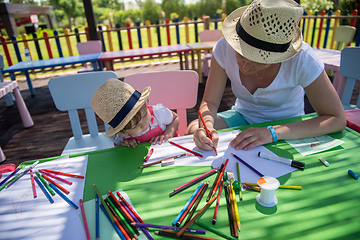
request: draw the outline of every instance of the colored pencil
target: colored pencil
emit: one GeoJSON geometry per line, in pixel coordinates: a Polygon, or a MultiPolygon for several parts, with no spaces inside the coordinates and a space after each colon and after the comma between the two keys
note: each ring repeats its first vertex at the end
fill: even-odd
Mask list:
{"type": "Polygon", "coordinates": [[[222,179],[224,173],[226,168],[229,161],[229,159],[227,159],[224,164],[224,166],[219,176],[219,179],[217,181],[212,193],[212,196],[216,195],[215,194],[221,179],[222,179]]]}
{"type": "Polygon", "coordinates": [[[172,224],[174,226],[176,226],[176,224],[189,205],[192,200],[196,195],[200,188],[202,187],[203,183],[200,183],[199,185],[188,200],[180,212],[175,219],[172,224]]]}
{"type": "Polygon", "coordinates": [[[240,232],[241,228],[240,221],[238,210],[237,204],[235,190],[234,192],[233,185],[233,179],[230,180],[231,187],[230,187],[233,203],[234,207],[234,211],[236,223],[237,228],[240,232]]]}
{"type": "Polygon", "coordinates": [[[55,192],[51,189],[50,185],[46,182],[42,176],[43,175],[40,175],[38,171],[35,171],[35,172],[37,176],[40,180],[44,186],[45,186],[52,196],[56,195],[55,194],[55,192]]]}
{"type": "Polygon", "coordinates": [[[19,174],[15,174],[17,175],[13,176],[13,178],[12,178],[7,182],[0,188],[0,192],[2,190],[10,183],[15,179],[17,178],[19,174]]]}
{"type": "Polygon", "coordinates": [[[210,182],[207,182],[203,185],[205,185],[203,189],[202,189],[200,194],[197,198],[191,211],[188,215],[188,217],[186,221],[185,220],[185,224],[186,224],[190,221],[198,206],[202,199],[202,198],[206,191],[208,187],[209,183],[210,182]]]}
{"type": "Polygon", "coordinates": [[[107,218],[113,227],[114,229],[122,240],[126,240],[125,237],[115,223],[111,221],[110,217],[107,212],[103,206],[104,205],[99,204],[100,209],[102,210],[104,214],[107,218]]]}
{"type": "Polygon", "coordinates": [[[217,173],[217,175],[213,183],[212,187],[211,187],[208,195],[206,199],[206,201],[209,201],[212,195],[213,190],[215,187],[216,183],[219,178],[222,171],[224,167],[224,163],[222,163],[217,173]]]}
{"type": "Polygon", "coordinates": [[[154,150],[152,147],[146,156],[144,160],[144,162],[147,162],[149,158],[150,158],[154,151],[154,150]]]}
{"type": "Polygon", "coordinates": [[[203,236],[201,236],[193,234],[186,233],[182,233],[181,236],[177,236],[177,234],[180,232],[168,230],[163,230],[161,231],[155,231],[155,234],[165,236],[174,238],[187,239],[193,239],[210,240],[218,240],[216,239],[203,236]]]}
{"type": "Polygon", "coordinates": [[[54,201],[51,196],[47,191],[46,189],[36,175],[35,177],[34,175],[34,178],[37,183],[41,189],[44,194],[51,204],[55,202],[54,201]]]}
{"type": "Polygon", "coordinates": [[[100,230],[99,213],[99,197],[96,193],[95,195],[95,216],[96,230],[95,228],[96,236],[96,240],[99,240],[100,238],[100,230]]]}
{"type": "Polygon", "coordinates": [[[109,210],[112,217],[113,219],[114,217],[114,222],[119,229],[122,233],[124,236],[126,240],[130,240],[131,238],[128,234],[127,232],[121,225],[118,221],[118,220],[115,216],[113,212],[110,210],[109,210]]]}
{"type": "Polygon", "coordinates": [[[137,236],[133,229],[132,228],[126,221],[122,215],[111,201],[109,198],[107,198],[104,200],[107,205],[109,209],[112,213],[119,223],[124,229],[126,231],[130,238],[137,238],[137,236]]]}
{"type": "Polygon", "coordinates": [[[193,154],[200,157],[202,157],[204,156],[194,151],[180,145],[174,142],[170,141],[168,142],[180,148],[193,154]]]}
{"type": "Polygon", "coordinates": [[[194,179],[185,184],[184,183],[181,187],[175,188],[178,190],[174,190],[171,194],[170,192],[169,197],[170,197],[184,190],[200,181],[207,178],[208,177],[214,174],[217,170],[215,170],[211,172],[210,171],[202,175],[200,176],[202,177],[197,177],[195,181],[194,180],[194,179]]]}
{"type": "Polygon", "coordinates": [[[238,238],[233,237],[226,234],[214,228],[203,223],[198,220],[196,220],[195,223],[196,224],[200,226],[201,227],[205,228],[205,229],[210,231],[226,239],[233,240],[237,240],[238,238]]]}
{"type": "MultiPolygon", "coordinates": [[[[181,227],[168,226],[160,225],[149,224],[141,223],[132,223],[132,225],[140,227],[144,227],[160,229],[177,230],[181,230],[181,227]]],[[[185,232],[189,232],[193,233],[204,234],[206,233],[206,230],[200,229],[195,229],[189,228],[185,230],[185,232]]]]}
{"type": "Polygon", "coordinates": [[[49,184],[52,189],[65,201],[71,206],[76,209],[78,209],[78,206],[67,197],[54,185],[51,183],[49,184]]]}
{"type": "Polygon", "coordinates": [[[172,224],[174,226],[179,226],[180,224],[180,222],[179,221],[182,216],[189,206],[192,201],[195,197],[203,185],[203,183],[200,183],[199,185],[188,200],[180,212],[175,219],[172,224]]]}
{"type": "Polygon", "coordinates": [[[231,236],[235,237],[234,236],[235,231],[234,227],[232,214],[231,207],[231,206],[227,184],[224,183],[224,184],[223,188],[224,186],[225,195],[227,206],[228,217],[230,230],[231,236]]]}
{"type": "Polygon", "coordinates": [[[136,212],[123,197],[118,191],[117,194],[119,197],[125,204],[128,208],[134,215],[138,220],[139,222],[144,223],[144,222],[136,212]]]}
{"type": "Polygon", "coordinates": [[[120,201],[117,199],[116,198],[114,194],[109,190],[108,189],[108,194],[110,199],[114,204],[121,212],[124,216],[124,217],[126,216],[128,222],[135,222],[135,221],[128,211],[125,209],[123,205],[121,205],[120,201]]]}
{"type": "Polygon", "coordinates": [[[5,189],[7,189],[20,179],[22,177],[30,170],[30,166],[29,166],[25,168],[24,171],[17,175],[17,177],[12,179],[5,187],[5,189]]]}
{"type": "Polygon", "coordinates": [[[71,192],[69,191],[54,181],[45,175],[41,175],[41,177],[42,177],[46,180],[54,185],[60,190],[67,194],[68,194],[71,192]]]}
{"type": "MultiPolygon", "coordinates": [[[[302,186],[298,186],[284,185],[280,185],[279,188],[288,189],[301,190],[302,188],[302,186]]],[[[246,182],[245,184],[253,186],[260,186],[256,183],[252,183],[246,182]]]]}
{"type": "Polygon", "coordinates": [[[215,224],[217,219],[217,216],[219,205],[221,194],[223,182],[223,180],[222,178],[220,185],[218,193],[216,205],[213,218],[212,223],[213,224],[215,224]]]}
{"type": "Polygon", "coordinates": [[[78,175],[67,173],[62,172],[58,171],[51,170],[47,169],[41,169],[44,171],[58,175],[61,175],[70,177],[84,179],[84,176],[78,175]]]}
{"type": "Polygon", "coordinates": [[[205,210],[216,200],[216,196],[214,197],[199,211],[189,222],[185,224],[181,230],[176,234],[178,237],[181,236],[188,227],[201,215],[202,215],[205,210]]]}
{"type": "Polygon", "coordinates": [[[43,170],[40,170],[38,171],[54,179],[56,179],[60,181],[66,183],[64,184],[72,185],[72,182],[59,177],[53,174],[43,170]]]}
{"type": "Polygon", "coordinates": [[[186,153],[182,153],[184,154],[179,154],[174,156],[159,160],[155,161],[139,166],[138,168],[143,168],[157,164],[161,163],[162,161],[167,160],[173,158],[175,159],[178,158],[185,156],[186,156],[186,153]]]}
{"type": "MultiPolygon", "coordinates": [[[[199,109],[198,112],[198,113],[202,122],[204,126],[204,128],[207,134],[208,138],[210,138],[212,141],[212,137],[206,125],[202,115],[199,109]]],[[[213,147],[214,152],[215,150],[215,152],[217,156],[217,151],[214,145],[213,147]]]]}
{"type": "Polygon", "coordinates": [[[205,176],[207,177],[212,175],[213,174],[217,172],[217,168],[214,168],[205,173],[199,176],[184,184],[174,189],[174,191],[176,191],[194,182],[197,183],[199,181],[203,180],[205,176]]]}
{"type": "Polygon", "coordinates": [[[21,168],[16,168],[14,171],[3,180],[0,182],[0,188],[5,182],[6,184],[6,181],[16,174],[21,168]]]}
{"type": "Polygon", "coordinates": [[[85,231],[87,240],[91,240],[90,234],[88,226],[85,212],[83,204],[83,200],[81,199],[79,199],[79,203],[81,211],[81,213],[83,221],[85,231]]]}
{"type": "Polygon", "coordinates": [[[228,185],[229,196],[230,200],[231,209],[232,217],[232,223],[234,227],[234,237],[238,237],[237,225],[235,213],[235,208],[233,200],[233,196],[231,188],[231,185],[228,185]]]}
{"type": "Polygon", "coordinates": [[[95,184],[93,184],[93,186],[95,190],[98,195],[99,199],[100,199],[101,203],[106,211],[111,221],[114,223],[115,219],[113,218],[111,213],[103,199],[101,194],[100,193],[95,184]]]}
{"type": "Polygon", "coordinates": [[[232,153],[231,153],[234,157],[246,166],[255,173],[261,177],[264,176],[263,174],[258,171],[242,159],[236,155],[232,153]]]}
{"type": "Polygon", "coordinates": [[[241,202],[242,200],[242,191],[241,184],[240,173],[239,162],[236,162],[237,166],[237,173],[238,181],[240,184],[239,199],[241,202]]]}
{"type": "Polygon", "coordinates": [[[29,172],[30,171],[31,182],[33,194],[34,198],[37,198],[37,194],[35,184],[33,172],[31,168],[30,168],[29,172]]]}

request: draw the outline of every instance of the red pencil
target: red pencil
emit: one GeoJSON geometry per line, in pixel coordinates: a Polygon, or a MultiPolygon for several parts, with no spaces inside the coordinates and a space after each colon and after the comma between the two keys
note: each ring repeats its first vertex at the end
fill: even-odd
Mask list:
{"type": "Polygon", "coordinates": [[[72,185],[72,182],[69,181],[59,177],[55,175],[45,171],[41,170],[38,171],[40,172],[47,175],[52,178],[56,179],[65,183],[69,185],[72,185]]]}
{"type": "MultiPolygon", "coordinates": [[[[202,122],[204,126],[204,128],[206,131],[208,137],[212,140],[211,134],[210,133],[207,127],[200,111],[199,109],[198,112],[198,113],[202,122]]],[[[217,156],[217,151],[215,147],[213,145],[213,148],[217,156]]]]}
{"type": "Polygon", "coordinates": [[[57,183],[55,182],[44,174],[41,175],[41,176],[48,181],[54,185],[62,191],[67,194],[71,193],[70,192],[57,183]]]}
{"type": "Polygon", "coordinates": [[[59,175],[70,176],[68,177],[79,178],[84,179],[84,176],[77,175],[73,174],[66,173],[58,171],[51,170],[45,169],[41,169],[44,171],[55,174],[59,175]]]}
{"type": "Polygon", "coordinates": [[[171,141],[168,142],[178,147],[191,153],[197,156],[202,157],[204,156],[196,152],[182,146],[178,144],[171,141]]]}
{"type": "Polygon", "coordinates": [[[125,204],[134,215],[138,220],[139,222],[144,223],[144,222],[136,212],[129,204],[122,195],[118,192],[116,192],[118,196],[125,204]]]}
{"type": "Polygon", "coordinates": [[[221,179],[222,179],[223,173],[224,173],[226,168],[229,161],[229,160],[228,158],[225,162],[224,166],[222,170],[222,172],[220,172],[220,174],[216,184],[213,190],[212,195],[213,196],[216,192],[216,191],[221,179]]]}
{"type": "Polygon", "coordinates": [[[218,195],[217,201],[214,214],[212,224],[215,224],[217,219],[217,214],[219,206],[219,205],[221,194],[223,182],[223,180],[222,178],[220,185],[218,195]]]}

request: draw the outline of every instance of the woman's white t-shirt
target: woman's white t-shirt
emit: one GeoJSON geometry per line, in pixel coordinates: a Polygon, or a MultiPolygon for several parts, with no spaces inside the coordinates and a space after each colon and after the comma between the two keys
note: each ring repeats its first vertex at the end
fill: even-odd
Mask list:
{"type": "Polygon", "coordinates": [[[242,114],[246,121],[251,124],[297,116],[304,115],[304,88],[311,84],[320,75],[324,68],[324,65],[318,58],[307,43],[303,42],[301,50],[292,58],[282,63],[279,71],[273,82],[267,88],[259,88],[252,94],[242,85],[239,73],[239,67],[236,61],[235,54],[235,50],[222,38],[217,43],[213,50],[213,55],[221,67],[225,70],[228,77],[231,81],[232,91],[237,98],[235,104],[232,108],[242,114]]]}

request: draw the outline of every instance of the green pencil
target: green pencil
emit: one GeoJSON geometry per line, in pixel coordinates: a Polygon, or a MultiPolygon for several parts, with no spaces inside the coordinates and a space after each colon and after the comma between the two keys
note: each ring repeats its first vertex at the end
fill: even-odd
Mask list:
{"type": "Polygon", "coordinates": [[[113,216],[107,206],[102,197],[102,196],[97,188],[95,184],[93,184],[93,186],[101,202],[109,217],[112,223],[113,222],[114,224],[115,220],[113,216]]]}
{"type": "Polygon", "coordinates": [[[199,220],[195,220],[195,224],[199,225],[199,226],[204,228],[205,229],[210,231],[226,239],[232,240],[236,240],[239,239],[228,235],[227,235],[224,233],[214,228],[203,223],[198,221],[199,220]]]}
{"type": "Polygon", "coordinates": [[[10,180],[3,185],[0,189],[0,191],[4,189],[6,186],[7,185],[11,182],[16,178],[17,178],[19,174],[15,175],[12,179],[11,177],[11,180],[10,180]]]}
{"type": "Polygon", "coordinates": [[[55,193],[44,179],[42,176],[43,175],[40,175],[38,171],[35,171],[36,174],[40,180],[50,193],[53,197],[55,194],[55,193]]]}
{"type": "Polygon", "coordinates": [[[237,174],[238,180],[240,184],[239,198],[241,202],[242,200],[242,193],[241,182],[240,175],[239,162],[237,162],[237,174]]]}

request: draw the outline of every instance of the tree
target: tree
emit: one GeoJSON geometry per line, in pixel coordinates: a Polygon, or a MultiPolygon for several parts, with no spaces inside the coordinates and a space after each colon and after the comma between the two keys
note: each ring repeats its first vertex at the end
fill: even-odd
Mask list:
{"type": "Polygon", "coordinates": [[[160,7],[156,4],[154,0],[146,0],[143,6],[142,17],[144,21],[149,20],[153,25],[158,20],[160,20],[160,7]]]}
{"type": "Polygon", "coordinates": [[[317,11],[320,12],[323,10],[327,10],[333,9],[333,2],[329,0],[301,0],[300,3],[300,4],[303,8],[303,9],[307,11],[312,10],[313,12],[317,11]]]}
{"type": "Polygon", "coordinates": [[[165,18],[166,18],[170,19],[170,14],[172,13],[176,13],[178,14],[180,19],[182,19],[185,15],[187,11],[186,12],[185,1],[183,0],[162,0],[161,7],[162,9],[165,13],[165,18]]]}
{"type": "Polygon", "coordinates": [[[62,8],[64,12],[67,16],[69,21],[69,28],[71,32],[72,30],[72,23],[71,18],[75,18],[78,16],[79,16],[84,12],[83,7],[83,6],[78,3],[77,0],[60,0],[59,4],[60,8],[62,8]]]}

